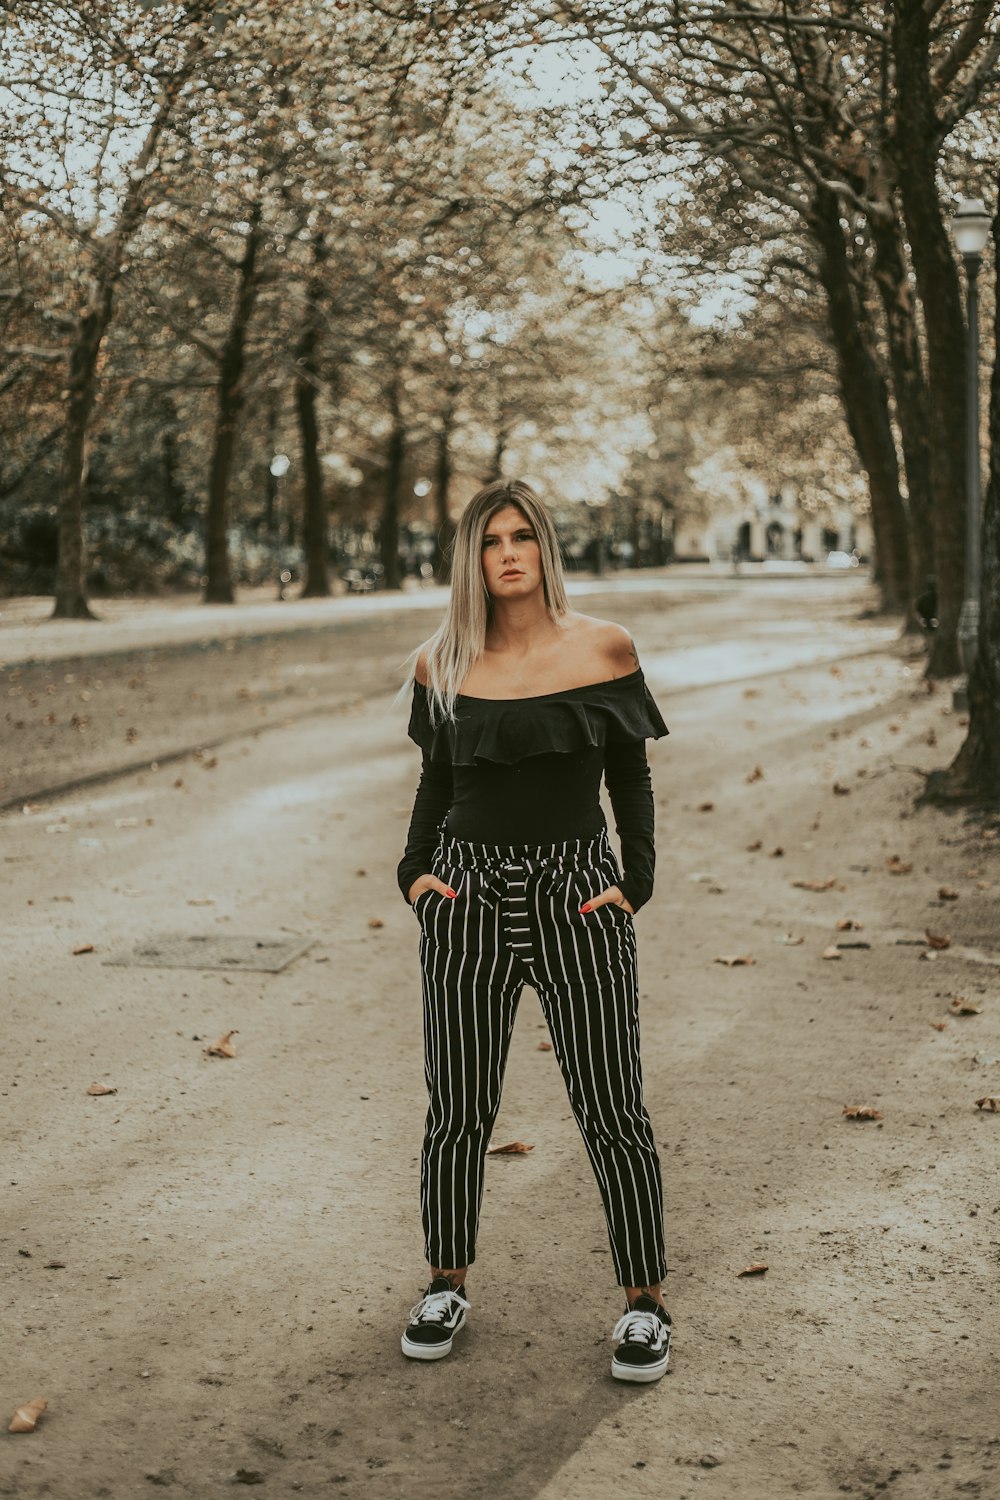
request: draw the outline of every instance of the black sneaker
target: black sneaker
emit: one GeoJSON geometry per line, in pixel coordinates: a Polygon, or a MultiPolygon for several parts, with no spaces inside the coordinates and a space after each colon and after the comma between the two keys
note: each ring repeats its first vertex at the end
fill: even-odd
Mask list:
{"type": "Polygon", "coordinates": [[[433,1279],[425,1294],[410,1312],[410,1321],[402,1336],[401,1343],[402,1352],[410,1358],[422,1360],[440,1359],[450,1353],[454,1334],[464,1326],[465,1312],[470,1306],[464,1295],[464,1284],[457,1289],[453,1288],[448,1277],[439,1275],[433,1279]]]}
{"type": "Polygon", "coordinates": [[[668,1364],[672,1325],[670,1316],[654,1298],[642,1293],[616,1324],[612,1336],[618,1343],[612,1361],[611,1372],[613,1377],[624,1381],[644,1383],[657,1381],[663,1374],[668,1364]]]}

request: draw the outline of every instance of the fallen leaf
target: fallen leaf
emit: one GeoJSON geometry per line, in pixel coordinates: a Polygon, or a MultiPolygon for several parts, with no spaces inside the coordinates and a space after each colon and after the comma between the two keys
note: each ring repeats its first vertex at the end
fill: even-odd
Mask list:
{"type": "Polygon", "coordinates": [[[749,785],[761,779],[765,779],[765,774],[763,768],[757,763],[752,771],[747,775],[746,780],[749,785]]]}
{"type": "Polygon", "coordinates": [[[720,963],[728,967],[753,965],[756,961],[753,957],[746,955],[734,955],[732,956],[718,956],[712,961],[720,963]]]}
{"type": "Polygon", "coordinates": [[[937,959],[938,955],[937,951],[926,947],[920,954],[918,958],[922,961],[933,961],[937,959]]]}
{"type": "Polygon", "coordinates": [[[951,1001],[950,1008],[952,1013],[958,1015],[982,1014],[982,1008],[962,996],[955,995],[951,1001]]]}
{"type": "Polygon", "coordinates": [[[872,1106],[856,1106],[843,1106],[842,1114],[849,1119],[866,1120],[883,1120],[883,1113],[872,1106]]]}
{"type": "Polygon", "coordinates": [[[38,1397],[18,1407],[15,1412],[8,1430],[12,1432],[30,1432],[35,1429],[38,1419],[46,1409],[48,1404],[47,1399],[43,1397],[38,1397]]]}
{"type": "Polygon", "coordinates": [[[90,943],[76,945],[72,950],[73,957],[94,952],[94,945],[90,943]]]}
{"type": "Polygon", "coordinates": [[[487,1151],[486,1155],[502,1154],[519,1155],[528,1153],[534,1149],[533,1145],[526,1144],[519,1141],[515,1141],[504,1145],[495,1147],[489,1147],[487,1151]]]}
{"type": "Polygon", "coordinates": [[[792,933],[788,932],[781,938],[781,942],[785,945],[790,946],[798,946],[804,943],[804,936],[796,936],[792,933]]]}
{"type": "Polygon", "coordinates": [[[217,757],[211,757],[202,760],[201,764],[203,769],[208,770],[215,768],[218,763],[217,757]]]}
{"type": "Polygon", "coordinates": [[[841,931],[863,930],[864,925],[862,921],[852,918],[842,918],[837,921],[836,926],[836,930],[841,931]]]}
{"type": "Polygon", "coordinates": [[[752,1263],[737,1273],[737,1277],[756,1275],[760,1275],[764,1273],[768,1270],[768,1263],[752,1263]]]}
{"type": "Polygon", "coordinates": [[[537,1050],[547,1052],[552,1050],[552,1043],[547,1041],[541,1040],[538,1044],[537,1050]]]}
{"type": "Polygon", "coordinates": [[[225,1033],[214,1043],[202,1049],[206,1055],[232,1058],[236,1056],[235,1049],[229,1038],[238,1033],[235,1029],[225,1033]]]}
{"type": "Polygon", "coordinates": [[[745,698],[755,698],[760,696],[760,690],[753,688],[745,688],[742,692],[742,696],[745,698]]]}
{"type": "Polygon", "coordinates": [[[117,1093],[117,1088],[95,1082],[90,1085],[86,1091],[88,1095],[97,1096],[111,1095],[117,1093]]]}
{"type": "Polygon", "coordinates": [[[204,898],[188,898],[186,904],[194,906],[211,906],[215,904],[216,897],[206,897],[204,898]]]}
{"type": "Polygon", "coordinates": [[[842,958],[842,953],[835,943],[827,946],[822,952],[821,957],[826,960],[837,959],[842,958]]]}
{"type": "Polygon", "coordinates": [[[959,899],[959,892],[947,886],[940,886],[938,892],[939,899],[946,901],[954,901],[959,899]]]}
{"type": "Polygon", "coordinates": [[[44,1264],[44,1269],[62,1269],[66,1268],[66,1263],[57,1260],[53,1260],[44,1264]]]}
{"type": "Polygon", "coordinates": [[[933,747],[937,742],[937,736],[933,725],[927,729],[923,738],[926,744],[933,747]]]}
{"type": "Polygon", "coordinates": [[[833,795],[844,796],[851,794],[852,789],[836,780],[832,786],[833,795]]]}
{"type": "Polygon", "coordinates": [[[758,839],[746,846],[748,852],[756,852],[762,848],[762,839],[758,839]]]}
{"type": "Polygon", "coordinates": [[[1000,1098],[992,1096],[984,1096],[975,1101],[977,1108],[991,1112],[1000,1112],[1000,1098]]]}
{"type": "Polygon", "coordinates": [[[707,801],[698,805],[697,811],[702,812],[709,812],[714,810],[715,804],[711,801],[707,801]]]}
{"type": "Polygon", "coordinates": [[[944,950],[950,947],[951,943],[951,939],[950,935],[933,933],[929,929],[925,929],[925,935],[928,945],[933,949],[940,950],[944,950]]]}
{"type": "Polygon", "coordinates": [[[949,1021],[933,1021],[930,1024],[935,1030],[942,1031],[949,1028],[949,1021]]]}
{"type": "Polygon", "coordinates": [[[834,888],[837,883],[836,878],[831,878],[822,881],[802,880],[793,880],[790,884],[794,887],[819,892],[828,890],[834,888]]]}
{"type": "Polygon", "coordinates": [[[355,870],[355,877],[365,877],[367,874],[367,870],[363,868],[359,868],[355,870]]]}
{"type": "Polygon", "coordinates": [[[776,858],[784,856],[785,852],[784,848],[781,846],[776,846],[769,851],[769,857],[776,858]]]}
{"type": "Polygon", "coordinates": [[[912,870],[912,863],[906,862],[900,859],[899,855],[894,855],[886,858],[885,862],[889,873],[897,875],[909,874],[912,870]]]}
{"type": "Polygon", "coordinates": [[[369,919],[368,924],[369,928],[376,929],[384,927],[384,919],[376,916],[369,919]]]}

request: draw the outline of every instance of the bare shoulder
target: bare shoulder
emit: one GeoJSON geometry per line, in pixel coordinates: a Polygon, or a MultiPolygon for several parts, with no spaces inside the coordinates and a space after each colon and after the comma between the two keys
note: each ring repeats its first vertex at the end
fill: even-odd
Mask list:
{"type": "Polygon", "coordinates": [[[426,650],[421,649],[417,658],[414,670],[414,675],[417,682],[426,687],[429,682],[429,673],[426,650]]]}
{"type": "Polygon", "coordinates": [[[576,642],[587,654],[590,659],[600,661],[608,676],[615,678],[630,674],[638,670],[640,664],[635,645],[628,631],[621,625],[606,620],[575,613],[571,625],[576,642]]]}

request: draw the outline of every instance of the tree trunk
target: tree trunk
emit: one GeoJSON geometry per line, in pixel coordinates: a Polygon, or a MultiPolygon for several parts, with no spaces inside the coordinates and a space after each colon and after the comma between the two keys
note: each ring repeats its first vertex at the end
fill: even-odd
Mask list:
{"type": "Polygon", "coordinates": [[[318,448],[318,426],[316,412],[317,351],[320,337],[319,311],[323,292],[322,267],[326,258],[325,241],[320,233],[313,244],[313,274],[307,287],[304,321],[296,353],[296,403],[300,430],[304,483],[304,547],[306,559],[306,578],[301,597],[328,597],[330,592],[327,562],[327,521],[322,472],[318,448]]]}
{"type": "Polygon", "coordinates": [[[450,574],[450,550],[455,530],[449,509],[449,494],[452,471],[451,439],[454,426],[454,396],[450,393],[443,415],[437,441],[435,483],[435,516],[436,522],[435,549],[433,561],[435,578],[440,582],[447,582],[450,574]]]}
{"type": "Polygon", "coordinates": [[[863,468],[868,475],[880,586],[884,609],[894,612],[906,612],[911,597],[909,528],[905,506],[900,492],[898,459],[891,425],[886,382],[879,365],[865,307],[855,290],[836,195],[827,189],[818,188],[809,221],[819,248],[819,274],[826,293],[828,321],[837,360],[840,389],[849,427],[863,468]]]}
{"type": "Polygon", "coordinates": [[[172,92],[157,111],[127,181],[127,186],[115,230],[103,240],[96,262],[94,292],[81,319],[77,337],[69,357],[64,443],[60,472],[57,576],[53,618],[93,619],[86,597],[83,534],[83,490],[86,472],[87,440],[98,388],[98,365],[103,341],[112,317],[115,289],[128,244],[145,212],[146,175],[173,104],[172,92]]]}
{"type": "Polygon", "coordinates": [[[894,155],[918,292],[923,309],[927,351],[930,451],[939,627],[934,638],[927,670],[929,676],[951,675],[960,670],[956,631],[964,592],[965,423],[964,322],[959,277],[938,194],[936,172],[940,143],[930,75],[929,20],[923,0],[894,0],[892,53],[895,65],[897,110],[894,155]]]}
{"type": "Polygon", "coordinates": [[[112,303],[112,289],[109,281],[101,290],[96,306],[91,304],[81,316],[77,335],[69,360],[64,438],[60,475],[56,595],[52,618],[94,619],[86,598],[83,535],[83,489],[85,480],[87,436],[97,392],[97,368],[101,345],[110,319],[112,303]]]}
{"type": "MultiPolygon", "coordinates": [[[[990,393],[990,463],[982,526],[982,562],[979,639],[975,665],[968,684],[969,722],[968,734],[954,762],[946,769],[931,774],[922,800],[943,803],[962,803],[993,807],[1000,806],[1000,302],[997,298],[996,341],[990,393]]],[[[998,206],[993,225],[995,255],[1000,265],[1000,210],[998,206]]]]}
{"type": "Polygon", "coordinates": [[[874,275],[885,316],[894,397],[904,459],[910,523],[911,561],[911,595],[908,614],[915,623],[913,598],[935,572],[928,401],[923,372],[913,296],[908,277],[904,246],[898,217],[890,201],[884,216],[874,211],[869,220],[874,246],[874,275]]]}
{"type": "Polygon", "coordinates": [[[206,520],[206,584],[203,598],[205,603],[234,603],[228,548],[228,493],[239,418],[245,399],[244,375],[246,338],[258,291],[257,263],[261,236],[262,209],[259,202],[254,204],[240,268],[237,295],[221,359],[213,450],[211,462],[206,520]]]}
{"type": "Polygon", "coordinates": [[[406,434],[400,403],[400,385],[398,375],[389,389],[389,401],[392,423],[388,444],[384,502],[380,528],[380,552],[385,588],[400,589],[402,585],[402,572],[399,553],[399,513],[406,445],[406,434]]]}

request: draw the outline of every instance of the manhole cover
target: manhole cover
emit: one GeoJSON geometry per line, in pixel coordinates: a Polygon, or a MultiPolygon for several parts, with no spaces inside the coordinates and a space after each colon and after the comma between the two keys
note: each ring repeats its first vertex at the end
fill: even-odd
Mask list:
{"type": "Polygon", "coordinates": [[[166,934],[142,942],[125,954],[104,961],[109,965],[131,967],[184,968],[279,972],[313,945],[313,938],[268,938],[234,934],[166,934]]]}

